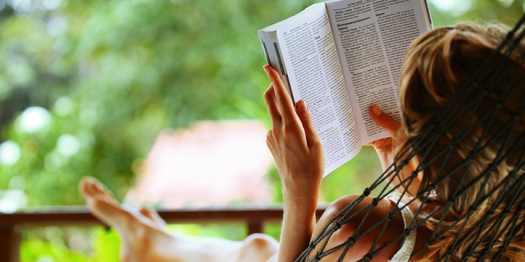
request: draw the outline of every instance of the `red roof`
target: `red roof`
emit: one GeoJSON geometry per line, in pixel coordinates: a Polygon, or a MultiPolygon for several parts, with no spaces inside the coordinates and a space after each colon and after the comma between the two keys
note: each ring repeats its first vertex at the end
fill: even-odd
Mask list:
{"type": "Polygon", "coordinates": [[[173,131],[164,131],[159,135],[140,172],[136,186],[129,191],[126,197],[127,202],[135,203],[143,201],[151,203],[161,203],[163,207],[170,208],[223,206],[232,202],[267,203],[271,201],[271,195],[270,188],[265,176],[273,161],[265,142],[267,130],[262,123],[255,121],[221,121],[219,122],[199,122],[189,129],[173,131]]]}

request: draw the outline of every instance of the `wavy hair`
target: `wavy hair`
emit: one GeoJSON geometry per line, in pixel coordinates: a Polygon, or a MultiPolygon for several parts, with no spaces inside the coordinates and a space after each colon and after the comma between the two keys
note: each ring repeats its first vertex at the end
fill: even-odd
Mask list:
{"type": "MultiPolygon", "coordinates": [[[[522,64],[517,63],[519,53],[525,50],[523,42],[506,63],[514,69],[504,71],[503,76],[475,110],[467,106],[474,98],[469,97],[459,106],[459,110],[467,110],[445,132],[430,151],[430,155],[436,155],[449,147],[454,137],[462,132],[461,126],[465,124],[472,129],[457,145],[451,152],[450,157],[443,155],[423,170],[420,191],[429,186],[439,173],[454,173],[435,186],[436,194],[428,199],[425,206],[431,210],[448,205],[449,209],[446,213],[442,212],[426,221],[426,225],[429,229],[443,235],[430,244],[422,261],[436,261],[447,254],[450,249],[454,248],[450,257],[450,261],[460,261],[470,255],[469,262],[482,258],[489,260],[500,258],[504,261],[525,261],[525,236],[523,226],[516,232],[511,232],[513,227],[506,227],[514,216],[518,217],[517,224],[525,223],[525,213],[517,210],[518,204],[511,205],[511,195],[503,195],[503,201],[498,202],[497,198],[508,192],[497,186],[504,181],[515,167],[519,153],[525,150],[521,144],[513,155],[498,165],[486,179],[476,180],[492,165],[503,145],[504,137],[499,138],[495,135],[516,113],[519,103],[525,99],[525,70],[522,64]],[[492,123],[486,122],[476,127],[475,123],[491,112],[504,93],[511,79],[517,79],[519,84],[516,91],[497,113],[492,123]],[[457,169],[460,164],[468,159],[478,142],[486,143],[492,137],[496,140],[472,160],[470,167],[457,169]],[[484,202],[477,206],[469,218],[453,224],[472,208],[479,193],[487,197],[484,202]],[[508,234],[516,234],[506,249],[500,252],[508,234]],[[461,196],[454,195],[457,189],[466,191],[461,196]],[[475,227],[481,222],[486,223],[483,227],[475,227]],[[438,227],[439,220],[443,218],[442,226],[438,227]],[[461,239],[460,243],[455,246],[456,239],[461,239]],[[499,221],[503,221],[502,226],[498,226],[499,221]],[[485,238],[475,238],[478,234],[485,238]],[[474,115],[469,121],[469,114],[474,115]],[[484,131],[489,135],[482,136],[484,131]],[[442,172],[437,171],[443,166],[442,172]],[[482,222],[488,216],[488,221],[482,222]]],[[[499,25],[483,26],[467,23],[460,23],[454,26],[439,28],[426,33],[414,41],[407,52],[401,76],[400,100],[403,117],[402,126],[396,135],[402,140],[397,155],[427,128],[432,120],[466,84],[471,79],[478,68],[505,38],[507,29],[499,25]]],[[[508,136],[510,145],[516,141],[519,135],[525,132],[524,114],[508,136]]],[[[525,194],[519,194],[517,203],[525,201],[525,194]]],[[[485,87],[485,83],[478,83],[479,93],[485,87]]],[[[524,173],[521,169],[511,183],[524,173]]],[[[415,155],[416,160],[421,159],[423,155],[415,155]]]]}

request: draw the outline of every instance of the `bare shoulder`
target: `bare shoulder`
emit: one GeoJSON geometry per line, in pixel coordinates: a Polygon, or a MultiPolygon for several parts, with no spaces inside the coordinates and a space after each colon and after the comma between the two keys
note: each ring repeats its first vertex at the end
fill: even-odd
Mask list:
{"type": "MultiPolygon", "coordinates": [[[[401,240],[395,240],[395,238],[404,232],[404,223],[401,214],[395,215],[390,222],[386,223],[386,218],[389,212],[394,208],[394,204],[388,200],[378,200],[374,201],[375,197],[365,197],[360,201],[353,204],[352,203],[360,197],[359,195],[348,195],[333,202],[326,210],[317,225],[312,236],[312,241],[318,236],[323,234],[323,228],[328,225],[330,227],[340,220],[339,218],[332,221],[333,217],[343,211],[347,214],[348,221],[340,221],[340,226],[331,236],[324,251],[336,248],[340,249],[323,258],[322,261],[337,261],[345,248],[345,244],[350,238],[353,243],[350,247],[343,261],[357,261],[365,257],[369,253],[375,241],[379,236],[379,240],[373,250],[383,249],[374,255],[371,261],[387,261],[396,253],[400,246],[401,240]],[[392,241],[396,242],[388,245],[392,241]],[[384,232],[381,234],[385,226],[384,232]],[[352,204],[348,209],[349,204],[352,204]]],[[[323,239],[309,256],[313,257],[321,248],[325,240],[323,239]]]]}

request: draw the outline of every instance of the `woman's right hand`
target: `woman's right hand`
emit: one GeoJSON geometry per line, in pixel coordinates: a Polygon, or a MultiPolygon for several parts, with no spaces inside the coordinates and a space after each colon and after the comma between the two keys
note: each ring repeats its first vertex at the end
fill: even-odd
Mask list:
{"type": "Polygon", "coordinates": [[[381,162],[384,172],[392,164],[393,160],[393,152],[399,143],[395,139],[395,134],[400,127],[400,125],[390,116],[386,113],[381,110],[378,106],[372,105],[370,109],[370,113],[375,123],[385,129],[389,133],[391,137],[380,139],[369,143],[369,145],[372,145],[375,149],[381,162]]]}

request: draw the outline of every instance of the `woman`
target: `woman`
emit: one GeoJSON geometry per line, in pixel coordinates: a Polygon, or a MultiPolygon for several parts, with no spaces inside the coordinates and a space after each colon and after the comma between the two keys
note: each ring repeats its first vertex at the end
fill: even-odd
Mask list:
{"type": "MultiPolygon", "coordinates": [[[[118,231],[122,240],[121,253],[124,261],[265,261],[269,258],[279,261],[294,261],[335,215],[359,196],[352,195],[343,197],[332,204],[316,224],[315,213],[324,167],[324,156],[321,141],[314,128],[306,103],[301,100],[294,106],[277,72],[269,66],[264,66],[272,83],[264,95],[273,125],[267,136],[267,144],[274,157],[283,183],[284,215],[280,246],[269,237],[261,234],[253,235],[241,242],[204,238],[191,238],[169,235],[162,230],[163,223],[154,213],[144,209],[140,211],[126,211],[121,209],[102,186],[89,178],[81,183],[81,190],[93,214],[118,231]]],[[[468,254],[474,259],[480,258],[491,240],[502,241],[489,229],[497,222],[491,218],[483,228],[475,227],[488,213],[493,202],[503,191],[492,195],[472,213],[468,225],[452,223],[472,208],[477,193],[491,191],[508,176],[515,163],[513,157],[498,166],[488,182],[471,187],[466,194],[454,197],[454,192],[476,179],[494,160],[501,143],[495,143],[485,149],[479,157],[473,159],[464,179],[455,174],[436,186],[435,192],[425,204],[418,200],[413,201],[391,220],[383,235],[379,226],[355,241],[346,254],[344,261],[358,261],[365,257],[379,237],[375,250],[385,248],[372,257],[370,261],[414,261],[418,260],[437,261],[450,249],[462,228],[466,240],[454,250],[450,257],[453,261],[459,261],[468,254]],[[423,214],[430,214],[450,201],[451,205],[448,213],[439,212],[407,237],[406,241],[395,240],[412,220],[417,210],[421,209],[423,214]],[[415,252],[424,248],[434,232],[441,217],[451,230],[429,246],[426,252],[415,252]],[[471,248],[478,232],[489,237],[477,247],[471,248]]],[[[376,106],[371,106],[371,115],[375,122],[389,132],[392,137],[372,142],[385,170],[405,147],[421,134],[432,118],[436,116],[469,79],[479,66],[505,37],[505,31],[494,25],[484,29],[479,26],[461,23],[453,27],[435,29],[419,37],[409,48],[403,67],[400,87],[400,98],[404,119],[401,126],[376,106]]],[[[433,181],[441,167],[443,173],[449,172],[468,157],[486,128],[489,134],[497,131],[493,128],[504,125],[516,110],[525,93],[523,84],[511,99],[503,104],[503,109],[489,126],[479,126],[455,147],[447,159],[443,156],[420,172],[406,190],[408,196],[415,196],[433,181]]],[[[370,227],[385,218],[395,207],[397,198],[380,200],[377,206],[363,222],[364,214],[359,214],[335,231],[324,250],[328,250],[344,243],[351,237],[362,222],[364,228],[370,227]]],[[[524,233],[522,228],[512,240],[508,249],[501,252],[504,261],[525,261],[524,233]]],[[[501,85],[491,91],[477,111],[471,111],[474,120],[482,118],[502,95],[506,82],[501,80],[501,85]]],[[[463,123],[468,120],[462,115],[436,143],[434,156],[449,145],[463,123]]],[[[418,153],[390,184],[397,185],[413,171],[423,156],[418,153]]],[[[341,249],[321,259],[323,261],[337,261],[342,253],[341,249]]],[[[513,128],[518,134],[525,131],[524,115],[513,128]]],[[[501,243],[488,250],[487,259],[492,259],[500,251],[501,243]]],[[[504,213],[502,208],[497,208],[493,216],[511,216],[515,210],[504,213]]],[[[358,204],[357,210],[371,203],[374,197],[367,197],[358,204]]],[[[523,65],[510,75],[525,78],[523,65]]],[[[314,256],[320,247],[316,247],[309,255],[314,256]]],[[[404,198],[400,203],[408,203],[411,198],[404,198]]],[[[523,221],[525,214],[521,214],[518,223],[523,221]]],[[[459,107],[465,109],[467,101],[459,107]]],[[[417,222],[425,217],[418,216],[417,222]]]]}

